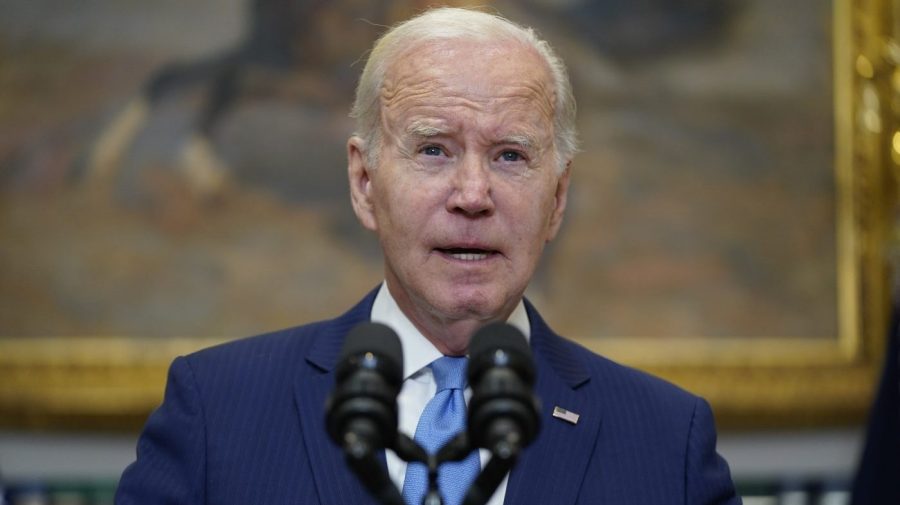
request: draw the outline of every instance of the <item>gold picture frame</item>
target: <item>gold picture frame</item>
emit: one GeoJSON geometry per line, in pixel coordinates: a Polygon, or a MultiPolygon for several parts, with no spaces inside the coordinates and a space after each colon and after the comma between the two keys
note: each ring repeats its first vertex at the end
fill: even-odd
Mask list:
{"type": "MultiPolygon", "coordinates": [[[[836,226],[837,318],[839,331],[831,338],[624,338],[580,339],[581,343],[600,353],[664,377],[710,400],[722,427],[802,426],[846,424],[860,421],[866,411],[881,362],[890,311],[889,249],[892,238],[900,148],[897,113],[900,96],[900,53],[895,12],[900,12],[900,0],[836,0],[833,5],[836,226]]],[[[139,427],[161,399],[167,369],[173,357],[219,342],[209,338],[58,337],[42,338],[10,336],[0,339],[0,425],[9,428],[52,428],[133,429],[139,427]]]]}

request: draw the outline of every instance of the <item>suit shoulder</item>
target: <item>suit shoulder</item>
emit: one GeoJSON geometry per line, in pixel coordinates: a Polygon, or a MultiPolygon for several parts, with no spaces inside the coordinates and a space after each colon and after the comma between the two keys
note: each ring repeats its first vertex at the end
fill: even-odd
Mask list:
{"type": "Polygon", "coordinates": [[[367,320],[378,288],[375,288],[358,303],[343,314],[331,319],[324,320],[236,340],[203,349],[187,356],[188,362],[192,364],[205,363],[231,362],[237,359],[245,360],[250,357],[265,358],[275,362],[302,359],[317,342],[328,344],[321,350],[337,352],[347,332],[356,325],[367,320]]]}
{"type": "Polygon", "coordinates": [[[611,359],[596,353],[568,339],[562,339],[564,343],[588,370],[595,388],[611,395],[634,400],[646,400],[652,403],[660,403],[692,410],[695,406],[700,397],[664,379],[639,369],[619,363],[611,359]]]}
{"type": "Polygon", "coordinates": [[[329,321],[319,321],[313,323],[287,328],[247,337],[241,338],[201,349],[188,355],[187,358],[192,361],[201,360],[215,360],[225,358],[233,354],[244,355],[258,353],[278,353],[308,346],[313,336],[322,328],[328,325],[329,321]]]}
{"type": "Polygon", "coordinates": [[[287,373],[303,361],[318,337],[326,333],[335,324],[332,319],[289,328],[231,341],[196,351],[184,357],[194,373],[199,376],[213,375],[219,379],[224,375],[238,375],[247,378],[253,376],[274,375],[280,372],[287,373]]]}
{"type": "Polygon", "coordinates": [[[526,307],[532,327],[532,346],[550,368],[568,385],[589,395],[593,395],[595,400],[610,402],[615,405],[642,406],[646,407],[676,405],[683,409],[693,410],[701,398],[661,378],[641,370],[618,363],[558,334],[549,327],[534,307],[526,300],[526,307]]]}

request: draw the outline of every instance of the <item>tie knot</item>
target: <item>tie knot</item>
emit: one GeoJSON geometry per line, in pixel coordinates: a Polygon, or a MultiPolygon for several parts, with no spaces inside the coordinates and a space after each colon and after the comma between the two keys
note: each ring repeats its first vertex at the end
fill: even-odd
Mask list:
{"type": "Polygon", "coordinates": [[[466,385],[466,380],[467,358],[463,357],[444,356],[429,364],[433,372],[438,392],[449,389],[464,389],[466,385]]]}

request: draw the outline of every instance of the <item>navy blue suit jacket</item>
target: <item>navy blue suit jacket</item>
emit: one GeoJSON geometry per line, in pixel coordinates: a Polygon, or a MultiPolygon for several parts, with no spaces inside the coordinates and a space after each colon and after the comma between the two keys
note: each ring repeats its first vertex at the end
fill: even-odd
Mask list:
{"type": "MultiPolygon", "coordinates": [[[[359,505],[376,504],[346,466],[340,449],[328,439],[324,422],[324,401],[334,385],[333,371],[345,336],[355,325],[368,320],[375,292],[339,318],[217,346],[176,360],[171,365],[164,401],[148,420],[137,446],[137,460],[123,472],[116,497],[116,504],[359,505]]],[[[544,505],[739,504],[726,462],[715,452],[716,435],[711,411],[706,401],[647,374],[614,363],[554,334],[530,304],[526,304],[532,328],[531,341],[537,368],[536,391],[543,403],[539,438],[527,449],[510,475],[505,504],[544,505]],[[581,415],[576,425],[550,416],[555,405],[581,415]]]]}

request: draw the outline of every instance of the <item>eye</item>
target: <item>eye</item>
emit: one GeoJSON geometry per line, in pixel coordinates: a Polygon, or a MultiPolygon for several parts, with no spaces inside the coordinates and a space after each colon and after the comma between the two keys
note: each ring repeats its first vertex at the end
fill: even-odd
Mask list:
{"type": "Polygon", "coordinates": [[[516,162],[521,161],[525,158],[519,152],[513,151],[503,151],[500,156],[500,160],[507,162],[516,162]]]}
{"type": "Polygon", "coordinates": [[[420,153],[421,153],[427,156],[440,156],[444,154],[442,149],[438,146],[433,145],[429,145],[420,149],[420,153]]]}

